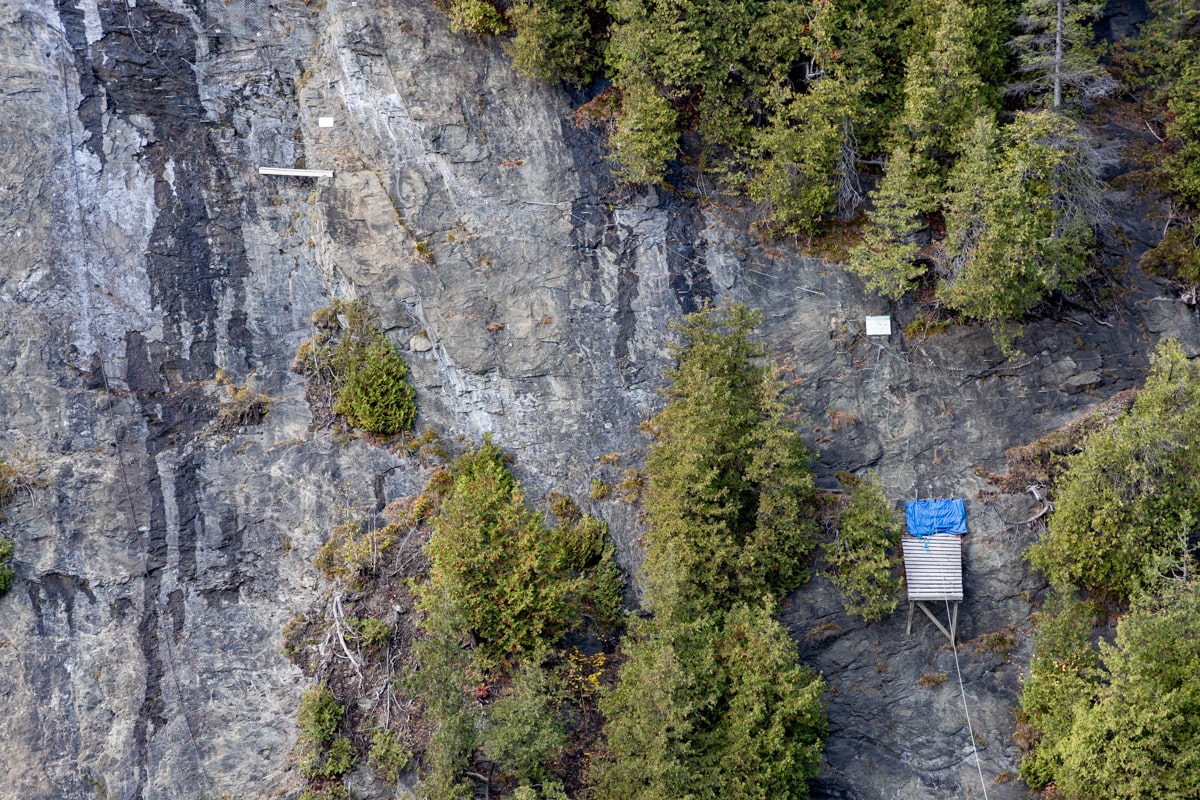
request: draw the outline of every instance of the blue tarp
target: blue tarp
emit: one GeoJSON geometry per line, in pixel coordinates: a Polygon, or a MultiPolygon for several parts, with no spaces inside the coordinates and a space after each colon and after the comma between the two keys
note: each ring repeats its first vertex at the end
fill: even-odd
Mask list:
{"type": "Polygon", "coordinates": [[[962,498],[954,499],[929,499],[906,502],[906,522],[910,536],[923,537],[939,533],[967,534],[965,505],[962,498]]]}

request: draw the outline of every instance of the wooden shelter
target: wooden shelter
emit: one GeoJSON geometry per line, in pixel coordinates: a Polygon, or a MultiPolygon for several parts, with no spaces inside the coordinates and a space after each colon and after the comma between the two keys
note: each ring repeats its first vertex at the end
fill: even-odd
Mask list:
{"type": "Polygon", "coordinates": [[[954,533],[937,533],[923,537],[903,536],[902,547],[909,605],[908,625],[906,635],[911,635],[914,606],[918,606],[953,644],[955,640],[958,608],[963,597],[962,536],[954,533]],[[947,608],[949,628],[943,625],[925,602],[937,602],[940,607],[947,608]]]}

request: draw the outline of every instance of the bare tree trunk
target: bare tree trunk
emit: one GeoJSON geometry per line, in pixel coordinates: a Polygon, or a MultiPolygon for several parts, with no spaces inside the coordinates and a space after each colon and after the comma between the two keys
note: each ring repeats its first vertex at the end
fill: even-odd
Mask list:
{"type": "Polygon", "coordinates": [[[1062,79],[1064,8],[1065,0],[1057,0],[1056,9],[1055,52],[1053,74],[1053,107],[1056,109],[1060,108],[1062,100],[1062,79]]]}

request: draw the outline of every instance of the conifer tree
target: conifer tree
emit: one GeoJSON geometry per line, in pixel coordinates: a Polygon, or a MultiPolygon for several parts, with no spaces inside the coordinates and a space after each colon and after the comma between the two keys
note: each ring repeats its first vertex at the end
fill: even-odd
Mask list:
{"type": "Polygon", "coordinates": [[[990,7],[956,0],[929,8],[934,21],[923,41],[918,40],[907,58],[903,108],[895,124],[894,141],[884,175],[872,197],[873,209],[861,243],[850,252],[850,268],[865,278],[869,289],[896,299],[912,289],[928,270],[928,260],[918,260],[917,234],[927,226],[927,220],[942,208],[946,198],[946,178],[961,153],[975,118],[992,112],[996,104],[995,90],[981,77],[995,55],[990,7]]]}
{"type": "Polygon", "coordinates": [[[985,121],[975,126],[974,141],[954,177],[956,192],[947,215],[947,255],[955,271],[938,292],[944,303],[979,321],[1018,320],[1051,292],[1069,290],[1087,272],[1096,228],[1105,217],[1098,161],[1077,124],[1050,111],[1020,114],[1002,132],[1000,153],[993,152],[994,135],[985,121]]]}
{"type": "Polygon", "coordinates": [[[680,365],[669,373],[668,406],[648,425],[656,441],[647,461],[645,604],[654,616],[634,622],[624,644],[626,657],[615,687],[602,698],[607,751],[591,765],[594,796],[604,800],[675,800],[686,796],[740,800],[797,800],[808,796],[807,782],[818,770],[826,726],[821,677],[798,663],[795,642],[775,618],[774,597],[807,576],[802,557],[813,547],[813,488],[804,447],[784,421],[779,392],[762,361],[763,348],[748,337],[760,317],[740,305],[690,314],[680,329],[684,341],[675,351],[680,365]]]}
{"type": "Polygon", "coordinates": [[[647,458],[647,555],[644,567],[649,602],[661,617],[683,617],[740,600],[751,601],[794,587],[808,577],[803,559],[815,545],[815,529],[811,520],[815,497],[805,446],[786,422],[778,385],[760,360],[765,352],[749,335],[761,317],[742,306],[707,308],[688,317],[680,329],[685,343],[672,351],[680,358],[678,367],[668,372],[667,407],[647,425],[656,441],[647,458]]]}
{"type": "Polygon", "coordinates": [[[1103,4],[1074,0],[1025,0],[1017,24],[1022,32],[1010,41],[1010,46],[1017,54],[1020,64],[1016,80],[1008,88],[1009,94],[1023,99],[1030,105],[1059,109],[1072,100],[1100,98],[1108,94],[1115,88],[1115,80],[1099,65],[1091,25],[1103,10],[1103,4]]]}

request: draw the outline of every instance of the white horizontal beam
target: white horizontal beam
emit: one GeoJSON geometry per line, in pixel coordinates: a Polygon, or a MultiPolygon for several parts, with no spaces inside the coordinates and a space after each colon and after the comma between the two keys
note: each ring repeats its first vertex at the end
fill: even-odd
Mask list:
{"type": "Polygon", "coordinates": [[[273,175],[299,177],[325,177],[330,178],[334,176],[333,170],[307,169],[299,169],[264,167],[259,167],[258,172],[263,175],[273,175]]]}

